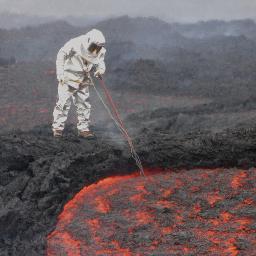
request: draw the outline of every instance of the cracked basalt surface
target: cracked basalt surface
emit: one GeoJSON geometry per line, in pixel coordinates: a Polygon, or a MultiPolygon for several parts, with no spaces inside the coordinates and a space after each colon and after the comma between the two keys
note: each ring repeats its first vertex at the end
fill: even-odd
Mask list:
{"type": "MultiPolygon", "coordinates": [[[[56,228],[57,218],[63,210],[64,205],[78,193],[81,189],[106,177],[132,173],[137,170],[133,160],[130,156],[126,144],[117,143],[112,134],[100,129],[94,128],[97,139],[91,140],[79,139],[72,129],[67,129],[65,137],[61,140],[52,138],[49,126],[42,126],[28,132],[14,132],[10,134],[2,134],[0,142],[0,208],[0,255],[46,255],[47,236],[56,228]]],[[[256,129],[250,129],[230,130],[215,134],[208,132],[194,132],[175,135],[169,131],[160,130],[156,127],[141,128],[134,139],[134,143],[143,163],[145,168],[171,168],[176,174],[185,169],[189,178],[189,171],[197,167],[212,168],[220,167],[229,169],[234,167],[241,168],[248,173],[250,168],[255,166],[256,156],[256,129]]],[[[255,200],[251,204],[255,212],[255,200]]],[[[192,170],[190,175],[196,175],[192,170]]],[[[248,188],[244,187],[245,194],[248,188]]]]}

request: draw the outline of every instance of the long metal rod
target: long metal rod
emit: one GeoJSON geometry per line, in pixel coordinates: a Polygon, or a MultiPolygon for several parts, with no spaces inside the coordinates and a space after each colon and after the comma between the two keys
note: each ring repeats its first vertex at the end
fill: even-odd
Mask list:
{"type": "Polygon", "coordinates": [[[102,78],[101,77],[100,82],[105,94],[112,109],[112,111],[111,110],[107,105],[99,92],[96,87],[95,84],[91,78],[92,84],[95,91],[108,113],[111,118],[114,122],[127,141],[130,148],[132,158],[134,159],[140,171],[140,175],[145,176],[144,170],[140,159],[136,151],[131,138],[128,133],[121,118],[116,106],[102,78]],[[114,117],[112,112],[113,111],[116,117],[117,118],[114,117]]]}

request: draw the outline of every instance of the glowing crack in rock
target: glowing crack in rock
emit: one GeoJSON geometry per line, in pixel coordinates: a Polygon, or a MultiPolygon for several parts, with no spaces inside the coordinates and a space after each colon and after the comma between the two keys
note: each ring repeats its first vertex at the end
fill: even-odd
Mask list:
{"type": "Polygon", "coordinates": [[[246,171],[234,169],[201,169],[172,171],[167,169],[156,169],[152,173],[148,171],[146,179],[136,174],[106,178],[81,190],[72,200],[67,203],[59,217],[55,230],[48,235],[47,256],[62,255],[73,256],[96,255],[103,256],[114,255],[118,256],[143,255],[211,255],[233,256],[244,255],[249,256],[255,255],[256,241],[255,224],[255,187],[256,169],[251,169],[246,171]]]}

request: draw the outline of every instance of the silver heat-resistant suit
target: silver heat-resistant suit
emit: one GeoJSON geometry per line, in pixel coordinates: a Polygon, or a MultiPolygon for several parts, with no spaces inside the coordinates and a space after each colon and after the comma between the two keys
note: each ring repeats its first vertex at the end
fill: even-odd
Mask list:
{"type": "Polygon", "coordinates": [[[56,62],[56,71],[58,82],[58,99],[53,112],[53,119],[52,130],[63,130],[65,125],[65,124],[71,104],[71,97],[76,108],[78,120],[77,127],[79,131],[89,131],[91,105],[89,102],[89,87],[91,83],[91,77],[89,72],[90,72],[94,66],[96,70],[94,74],[98,75],[103,75],[106,69],[104,60],[106,49],[102,46],[99,52],[95,52],[91,53],[88,49],[93,42],[97,45],[105,45],[105,39],[103,35],[99,30],[93,29],[86,34],[79,36],[68,41],[58,52],[56,62]]]}

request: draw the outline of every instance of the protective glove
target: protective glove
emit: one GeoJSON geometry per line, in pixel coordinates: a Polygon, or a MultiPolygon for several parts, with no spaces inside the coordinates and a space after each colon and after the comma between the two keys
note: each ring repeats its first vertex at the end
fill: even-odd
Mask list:
{"type": "Polygon", "coordinates": [[[105,73],[101,70],[97,70],[94,72],[94,76],[97,78],[102,79],[102,75],[105,73]]]}

